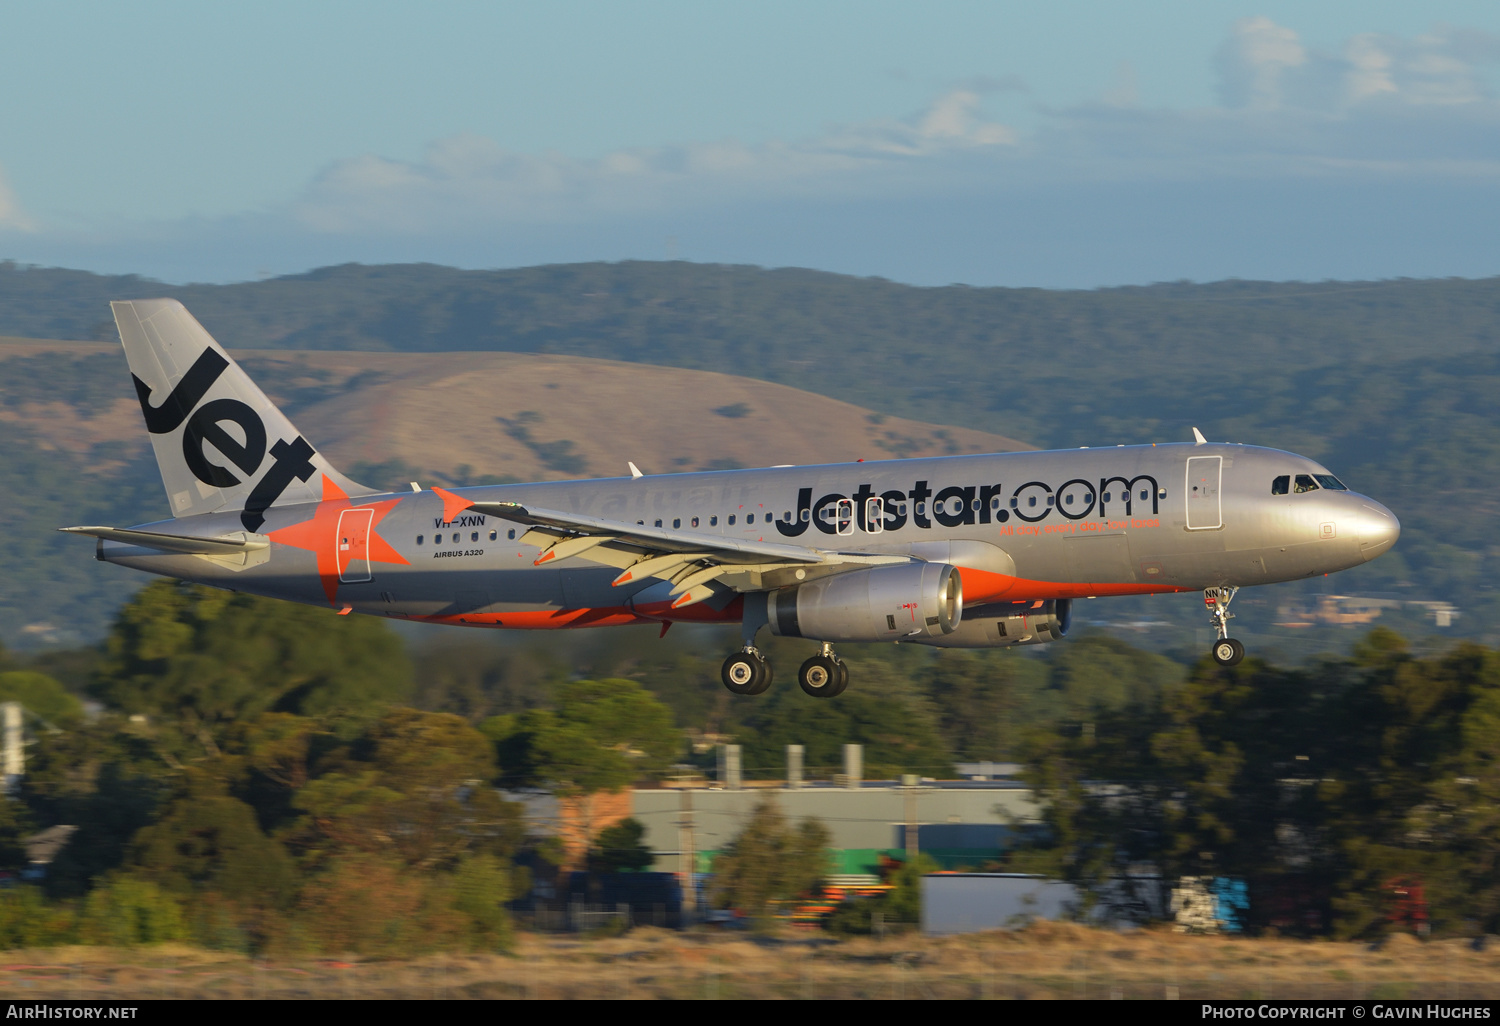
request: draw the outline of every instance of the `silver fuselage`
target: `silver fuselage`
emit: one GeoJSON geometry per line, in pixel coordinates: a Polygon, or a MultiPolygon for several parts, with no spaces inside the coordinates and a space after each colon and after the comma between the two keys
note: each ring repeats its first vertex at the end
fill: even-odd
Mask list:
{"type": "MultiPolygon", "coordinates": [[[[1329,472],[1306,457],[1272,449],[1232,444],[1164,444],[755,469],[455,489],[476,502],[512,502],[713,536],[801,544],[828,551],[905,554],[955,564],[964,573],[965,605],[1249,586],[1321,575],[1359,565],[1392,547],[1401,527],[1390,510],[1362,493],[1327,489],[1272,495],[1273,478],[1329,472]]],[[[793,582],[774,576],[736,581],[722,599],[672,612],[652,579],[611,587],[620,570],[579,556],[534,567],[539,549],[519,543],[526,530],[497,517],[468,513],[446,520],[442,498],[425,491],[358,498],[348,508],[381,507],[372,531],[390,547],[345,568],[330,582],[328,560],[309,548],[276,543],[242,564],[101,541],[98,558],[141,570],[253,593],[378,615],[515,628],[572,627],[675,620],[739,620],[738,592],[775,589],[793,582]]],[[[243,530],[237,513],[224,511],[170,521],[171,532],[211,538],[243,530]]],[[[261,535],[320,519],[318,502],[269,508],[261,535]]],[[[337,546],[338,518],[324,509],[329,546],[337,546]]]]}

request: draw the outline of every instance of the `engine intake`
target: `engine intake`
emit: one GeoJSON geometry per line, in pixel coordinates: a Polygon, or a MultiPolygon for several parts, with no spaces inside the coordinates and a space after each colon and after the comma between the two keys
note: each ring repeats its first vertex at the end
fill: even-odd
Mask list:
{"type": "Polygon", "coordinates": [[[1064,599],[1039,603],[993,604],[966,609],[957,630],[939,637],[913,638],[918,643],[941,647],[962,648],[989,648],[1023,644],[1039,644],[1054,641],[1066,635],[1071,624],[1071,600],[1064,599]]]}
{"type": "Polygon", "coordinates": [[[931,639],[945,636],[958,628],[963,616],[962,581],[957,569],[950,564],[918,562],[852,571],[811,581],[767,595],[767,615],[773,635],[828,641],[864,642],[931,639]]]}

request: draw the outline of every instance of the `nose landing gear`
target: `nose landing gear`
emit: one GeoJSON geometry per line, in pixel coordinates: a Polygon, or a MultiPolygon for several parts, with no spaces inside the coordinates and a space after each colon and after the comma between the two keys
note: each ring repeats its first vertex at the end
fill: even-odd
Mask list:
{"type": "Polygon", "coordinates": [[[1238,590],[1237,585],[1204,589],[1204,603],[1211,611],[1211,623],[1218,637],[1211,650],[1211,656],[1222,666],[1235,666],[1243,660],[1246,650],[1241,642],[1228,636],[1227,621],[1235,615],[1229,612],[1229,606],[1238,590]]]}
{"type": "Polygon", "coordinates": [[[842,693],[848,685],[848,667],[836,654],[830,644],[824,642],[820,653],[809,658],[799,668],[798,678],[799,686],[808,695],[821,698],[834,697],[842,693]]]}

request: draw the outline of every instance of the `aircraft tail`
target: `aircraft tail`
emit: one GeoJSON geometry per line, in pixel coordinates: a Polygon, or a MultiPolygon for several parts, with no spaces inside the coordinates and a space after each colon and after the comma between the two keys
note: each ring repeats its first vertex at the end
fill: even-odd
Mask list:
{"type": "Polygon", "coordinates": [[[247,532],[257,532],[264,520],[263,511],[273,506],[323,499],[325,479],[351,497],[375,493],[341,475],[312,447],[180,302],[168,299],[111,302],[113,312],[174,517],[238,509],[247,532]]]}

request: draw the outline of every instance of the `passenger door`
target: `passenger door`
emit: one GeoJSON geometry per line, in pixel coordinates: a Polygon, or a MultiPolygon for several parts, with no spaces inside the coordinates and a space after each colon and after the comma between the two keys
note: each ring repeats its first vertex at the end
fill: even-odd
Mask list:
{"type": "Polygon", "coordinates": [[[1186,505],[1186,525],[1188,530],[1208,530],[1222,527],[1221,490],[1223,457],[1219,456],[1191,457],[1187,461],[1185,489],[1186,505]]]}
{"type": "Polygon", "coordinates": [[[346,583],[368,582],[372,579],[369,555],[369,534],[374,511],[370,509],[350,509],[341,512],[337,527],[337,563],[340,581],[346,583]]]}

